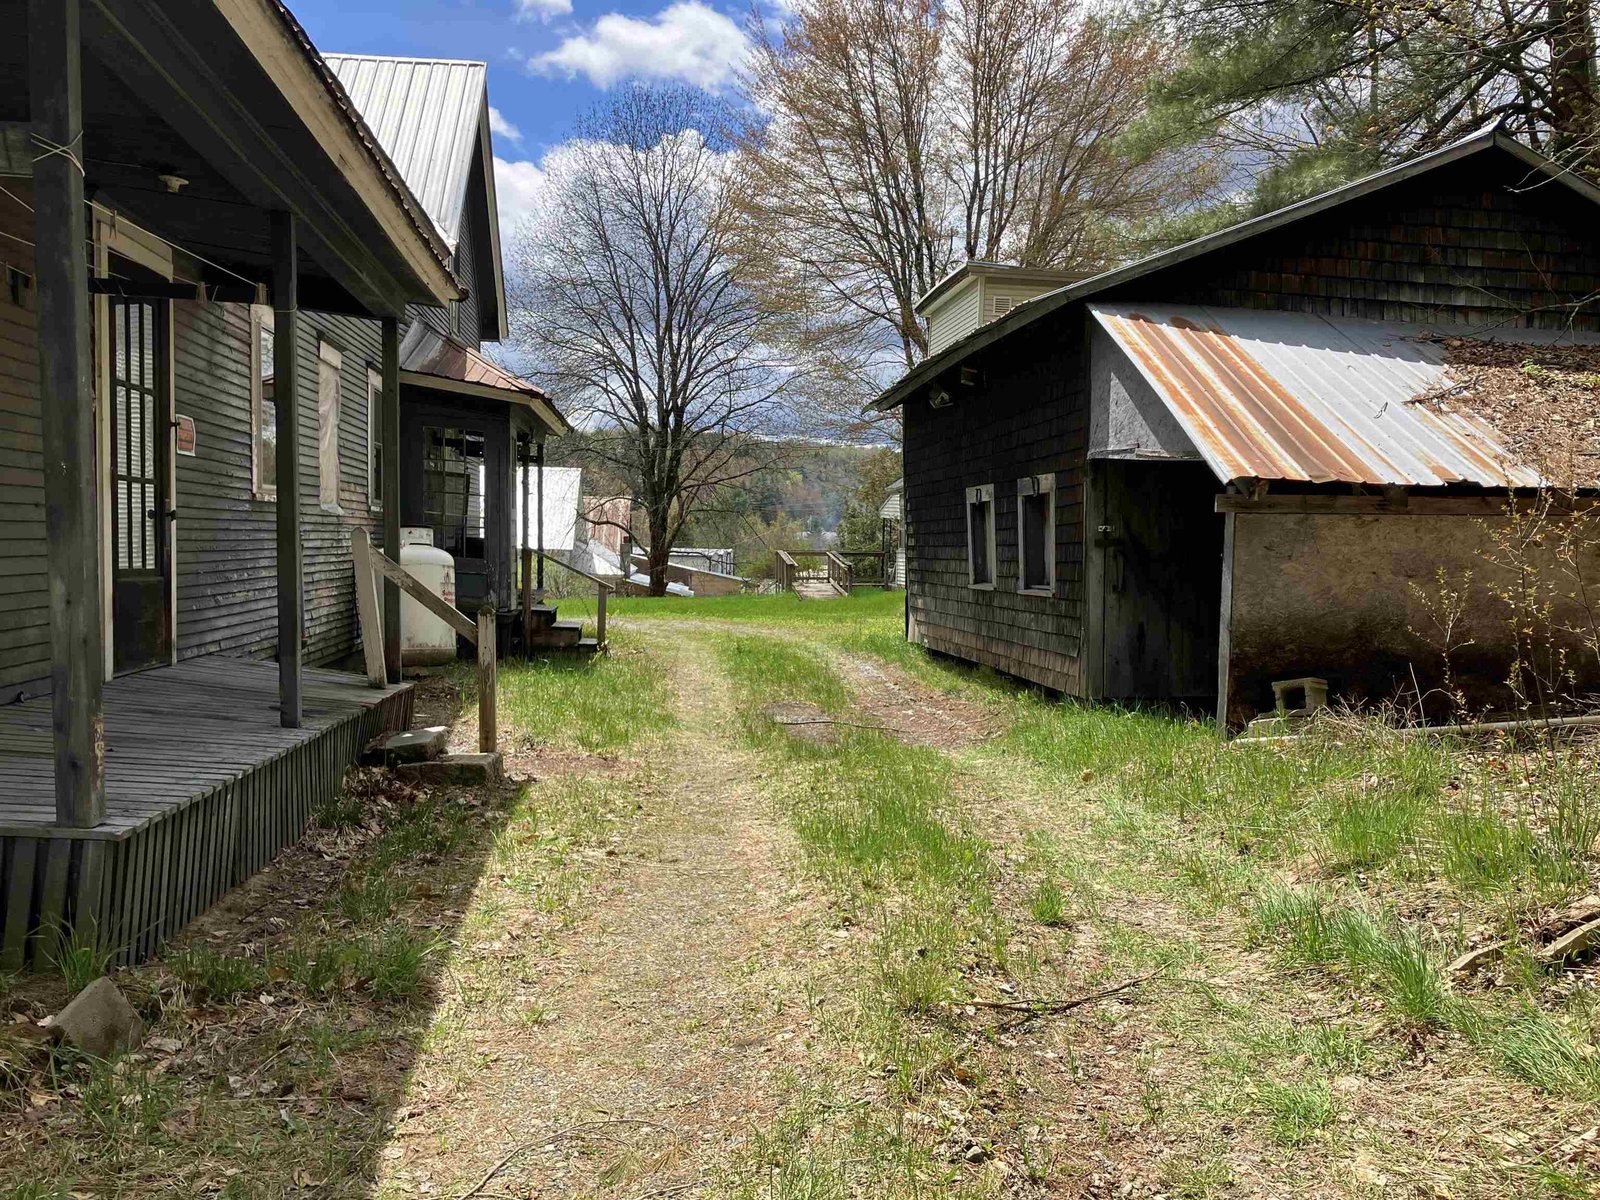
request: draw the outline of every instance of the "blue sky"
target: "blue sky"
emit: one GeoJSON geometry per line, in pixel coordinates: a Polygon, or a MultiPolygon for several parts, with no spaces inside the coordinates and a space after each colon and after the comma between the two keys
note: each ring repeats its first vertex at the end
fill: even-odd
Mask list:
{"type": "Polygon", "coordinates": [[[321,51],[470,59],[488,62],[490,102],[496,114],[497,187],[504,225],[511,227],[538,187],[540,163],[549,150],[567,138],[578,115],[610,88],[629,78],[678,79],[717,91],[729,87],[744,49],[744,6],[724,7],[719,0],[288,0],[291,7],[321,51]]]}

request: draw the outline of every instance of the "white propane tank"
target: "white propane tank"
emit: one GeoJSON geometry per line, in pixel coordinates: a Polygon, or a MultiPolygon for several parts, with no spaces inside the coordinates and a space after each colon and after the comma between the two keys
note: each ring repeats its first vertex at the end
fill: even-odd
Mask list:
{"type": "MultiPolygon", "coordinates": [[[[403,667],[435,665],[453,661],[456,656],[456,633],[450,626],[411,597],[401,595],[401,661],[403,667]]],[[[453,557],[447,552],[433,546],[433,530],[428,527],[402,527],[399,562],[410,575],[451,605],[455,605],[455,574],[453,557]]]]}

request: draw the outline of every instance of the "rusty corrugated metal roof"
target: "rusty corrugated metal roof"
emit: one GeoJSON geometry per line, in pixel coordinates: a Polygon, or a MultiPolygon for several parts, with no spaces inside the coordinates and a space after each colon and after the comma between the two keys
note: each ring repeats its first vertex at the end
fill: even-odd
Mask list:
{"type": "Polygon", "coordinates": [[[1414,486],[1474,485],[1532,487],[1542,482],[1538,471],[1512,459],[1488,424],[1430,398],[1449,383],[1443,351],[1431,336],[1475,337],[1523,344],[1600,343],[1600,335],[1503,328],[1476,331],[1455,327],[1427,327],[1275,311],[1150,304],[1090,304],[1090,310],[1164,402],[1220,480],[1256,479],[1414,486]]]}

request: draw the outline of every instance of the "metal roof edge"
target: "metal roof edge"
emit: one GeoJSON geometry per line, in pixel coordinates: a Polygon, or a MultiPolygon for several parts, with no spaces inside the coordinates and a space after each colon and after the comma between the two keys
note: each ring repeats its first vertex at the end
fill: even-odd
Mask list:
{"type": "Polygon", "coordinates": [[[324,56],[284,0],[263,0],[263,6],[275,14],[281,29],[289,41],[298,47],[303,60],[320,82],[326,95],[348,124],[357,144],[364,150],[396,203],[450,286],[459,298],[467,294],[451,267],[450,256],[429,215],[424,212],[414,194],[346,91],[324,56]]]}
{"type": "Polygon", "coordinates": [[[1505,150],[1554,179],[1560,179],[1599,205],[1600,192],[1508,135],[1499,122],[1493,122],[1448,145],[1328,191],[1146,257],[1022,303],[913,368],[866,407],[869,411],[888,412],[933,378],[971,354],[1066,305],[1163,268],[1173,266],[1285,226],[1416,177],[1494,146],[1505,150]]]}

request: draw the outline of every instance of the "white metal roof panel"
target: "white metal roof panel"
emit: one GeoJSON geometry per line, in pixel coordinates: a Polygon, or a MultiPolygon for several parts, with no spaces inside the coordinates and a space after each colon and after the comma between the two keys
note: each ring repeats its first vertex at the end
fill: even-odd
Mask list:
{"type": "Polygon", "coordinates": [[[487,112],[487,68],[483,62],[338,54],[324,54],[324,58],[416,198],[452,251],[459,241],[474,150],[487,112]]]}
{"type": "Polygon", "coordinates": [[[1250,478],[1411,486],[1440,486],[1463,483],[1494,487],[1532,487],[1542,482],[1536,469],[1512,459],[1490,426],[1468,413],[1433,400],[1418,403],[1448,383],[1444,351],[1434,336],[1466,337],[1533,345],[1572,342],[1600,345],[1600,335],[1510,328],[1474,330],[1453,326],[1429,327],[1275,311],[1154,304],[1090,304],[1090,310],[1170,410],[1221,481],[1250,478]]]}

